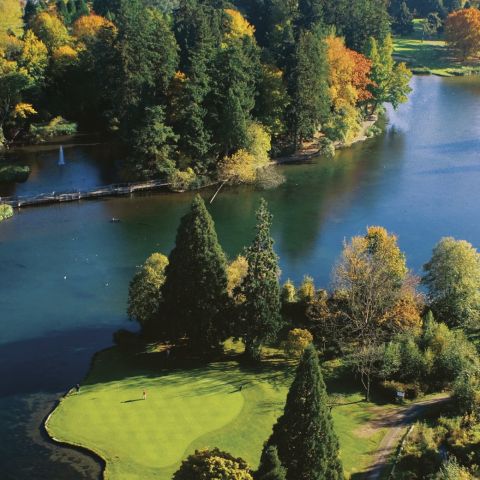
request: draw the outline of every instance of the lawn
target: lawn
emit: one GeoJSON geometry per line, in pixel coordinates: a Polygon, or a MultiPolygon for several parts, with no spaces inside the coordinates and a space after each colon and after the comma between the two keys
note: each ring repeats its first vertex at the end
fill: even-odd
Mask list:
{"type": "Polygon", "coordinates": [[[462,75],[474,73],[479,66],[478,61],[465,63],[460,62],[455,58],[443,39],[440,37],[433,38],[425,37],[423,40],[423,19],[416,19],[414,22],[414,31],[411,36],[402,37],[398,36],[394,38],[394,52],[395,58],[399,61],[405,61],[414,73],[430,73],[443,76],[449,76],[462,75]]]}
{"type": "MultiPolygon", "coordinates": [[[[272,360],[255,369],[242,367],[234,360],[216,362],[197,368],[185,368],[181,370],[161,370],[152,368],[152,355],[127,356],[114,347],[97,355],[92,370],[82,385],[79,394],[73,393],[64,398],[47,422],[47,430],[53,438],[70,444],[82,446],[94,451],[106,461],[105,479],[150,479],[169,480],[183,458],[197,448],[217,446],[234,454],[245,458],[253,467],[257,466],[263,443],[268,438],[273,424],[283,408],[288,387],[295,367],[283,361],[272,360]],[[147,390],[147,400],[142,400],[142,391],[147,390]]],[[[345,392],[345,386],[338,379],[331,383],[344,392],[336,396],[331,402],[345,404],[332,408],[335,426],[340,438],[341,454],[347,476],[361,471],[367,466],[385,431],[369,427],[369,423],[378,412],[379,407],[362,402],[360,393],[345,392]]]]}

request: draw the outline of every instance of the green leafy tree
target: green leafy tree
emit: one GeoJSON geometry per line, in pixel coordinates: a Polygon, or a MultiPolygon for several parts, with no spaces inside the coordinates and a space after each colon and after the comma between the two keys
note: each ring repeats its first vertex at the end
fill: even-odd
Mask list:
{"type": "Polygon", "coordinates": [[[215,448],[213,450],[197,450],[185,460],[183,461],[181,466],[173,476],[173,480],[205,480],[209,479],[224,480],[254,480],[250,468],[246,462],[241,458],[235,458],[230,454],[215,448]]]}
{"type": "Polygon", "coordinates": [[[257,213],[257,219],[256,234],[253,242],[246,251],[246,258],[248,262],[248,271],[243,283],[242,288],[245,301],[242,307],[243,329],[242,333],[246,348],[246,355],[250,360],[259,360],[262,346],[265,342],[275,339],[282,324],[280,312],[281,307],[280,296],[278,258],[273,249],[273,241],[270,232],[272,217],[268,210],[267,204],[263,198],[257,213]]]}
{"type": "Polygon", "coordinates": [[[409,84],[412,74],[407,68],[404,63],[395,63],[392,57],[393,51],[393,44],[391,36],[389,34],[383,41],[379,42],[373,37],[369,37],[366,49],[366,54],[372,63],[370,77],[372,81],[368,88],[372,94],[371,109],[376,110],[378,106],[384,103],[391,103],[395,109],[402,103],[406,102],[411,89],[409,84]]]}
{"type": "Polygon", "coordinates": [[[133,132],[132,139],[132,154],[129,159],[129,166],[134,170],[136,175],[140,178],[154,178],[160,175],[166,176],[173,172],[175,167],[175,163],[172,157],[174,150],[175,144],[178,138],[171,127],[165,124],[165,110],[162,106],[146,107],[142,121],[138,128],[133,132]]]}
{"type": "Polygon", "coordinates": [[[276,446],[271,445],[264,449],[260,463],[260,466],[255,476],[256,480],[286,480],[286,469],[282,465],[279,458],[278,454],[278,450],[276,446]]]}
{"type": "Polygon", "coordinates": [[[189,211],[181,220],[177,233],[175,246],[169,256],[169,264],[166,270],[166,279],[162,292],[165,302],[165,312],[172,336],[177,339],[185,335],[194,349],[205,351],[218,346],[220,341],[226,339],[222,319],[222,311],[225,307],[227,288],[226,258],[218,241],[213,221],[201,197],[196,194],[189,211]]]}
{"type": "Polygon", "coordinates": [[[480,254],[471,244],[463,240],[456,240],[450,237],[442,238],[434,248],[432,257],[428,263],[424,265],[424,275],[422,279],[423,284],[427,287],[430,306],[436,319],[444,322],[451,326],[478,325],[480,320],[480,254]]]}
{"type": "MultiPolygon", "coordinates": [[[[287,470],[287,480],[315,480],[319,479],[338,480],[343,479],[343,471],[341,462],[339,458],[339,443],[333,424],[326,389],[315,348],[311,345],[306,349],[297,369],[295,377],[288,393],[284,412],[273,428],[273,432],[266,445],[265,450],[273,445],[278,448],[278,454],[282,464],[287,470]]],[[[267,456],[265,451],[263,457],[267,456]]]]}
{"type": "Polygon", "coordinates": [[[145,331],[151,330],[155,326],[154,321],[158,318],[162,301],[161,289],[165,281],[165,270],[168,263],[168,259],[165,255],[158,253],[153,253],[145,262],[137,273],[135,274],[130,283],[128,301],[128,316],[138,322],[145,331]]]}

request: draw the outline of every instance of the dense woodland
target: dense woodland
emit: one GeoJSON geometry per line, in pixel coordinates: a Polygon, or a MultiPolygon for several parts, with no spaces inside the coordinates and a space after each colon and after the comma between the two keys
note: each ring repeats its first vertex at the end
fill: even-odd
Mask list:
{"type": "Polygon", "coordinates": [[[326,152],[332,151],[331,142],[350,142],[360,130],[362,120],[376,111],[386,101],[395,106],[406,100],[410,75],[406,67],[393,61],[390,19],[384,0],[358,0],[352,5],[347,1],[302,0],[294,3],[274,0],[237,2],[182,0],[177,4],[140,0],[62,0],[56,1],[28,0],[23,11],[18,0],[5,0],[0,22],[1,125],[4,144],[68,128],[73,121],[82,129],[104,132],[123,144],[128,157],[123,167],[130,178],[168,176],[181,186],[195,185],[218,175],[224,181],[248,181],[273,156],[291,152],[310,141],[320,141],[326,152]]]}

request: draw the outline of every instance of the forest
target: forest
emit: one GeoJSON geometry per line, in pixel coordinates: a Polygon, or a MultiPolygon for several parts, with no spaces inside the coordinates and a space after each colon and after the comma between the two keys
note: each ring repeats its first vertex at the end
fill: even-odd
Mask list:
{"type": "Polygon", "coordinates": [[[23,11],[17,0],[4,1],[0,39],[1,127],[3,144],[7,146],[16,141],[35,141],[58,133],[71,133],[78,129],[100,132],[121,145],[125,156],[121,165],[127,179],[167,178],[180,189],[202,185],[213,178],[232,183],[251,181],[271,157],[289,154],[312,142],[318,143],[325,154],[332,154],[334,142],[349,143],[359,133],[364,119],[378,113],[384,101],[397,106],[408,98],[410,73],[403,63],[393,62],[389,14],[384,0],[359,0],[351,7],[347,1],[302,0],[296,4],[276,0],[236,2],[183,0],[176,4],[143,0],[97,0],[92,3],[81,0],[58,1],[28,0],[23,11]]]}

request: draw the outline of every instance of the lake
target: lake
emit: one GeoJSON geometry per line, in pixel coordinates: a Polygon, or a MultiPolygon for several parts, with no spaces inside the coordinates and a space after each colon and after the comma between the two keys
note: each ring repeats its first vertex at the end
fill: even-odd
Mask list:
{"type": "MultiPolygon", "coordinates": [[[[71,450],[57,448],[46,442],[39,427],[57,395],[81,380],[95,351],[111,344],[111,334],[120,327],[134,327],[125,316],[128,283],[137,266],[153,251],[170,252],[179,220],[190,204],[192,194],[159,194],[22,209],[13,219],[0,224],[0,305],[2,332],[0,339],[1,376],[0,393],[0,476],[4,479],[89,479],[98,476],[98,466],[71,450]],[[112,216],[120,219],[120,223],[109,223],[112,216]]],[[[338,152],[334,160],[319,159],[309,164],[278,166],[287,181],[276,189],[262,192],[246,186],[223,190],[210,207],[222,245],[230,258],[234,258],[253,237],[254,213],[262,196],[266,198],[274,216],[273,233],[284,279],[290,278],[298,283],[306,273],[314,277],[318,287],[328,287],[333,264],[341,250],[343,240],[364,232],[366,225],[382,225],[399,235],[399,245],[406,252],[409,266],[418,274],[440,237],[450,235],[480,245],[480,226],[478,208],[480,201],[480,78],[414,77],[409,103],[389,115],[390,121],[386,134],[338,152]]],[[[66,166],[57,166],[58,145],[25,149],[12,154],[21,162],[35,166],[34,175],[26,183],[1,190],[1,194],[25,194],[98,185],[114,181],[112,152],[104,145],[65,146],[66,166]]],[[[213,191],[203,191],[204,198],[210,198],[213,191]]]]}

